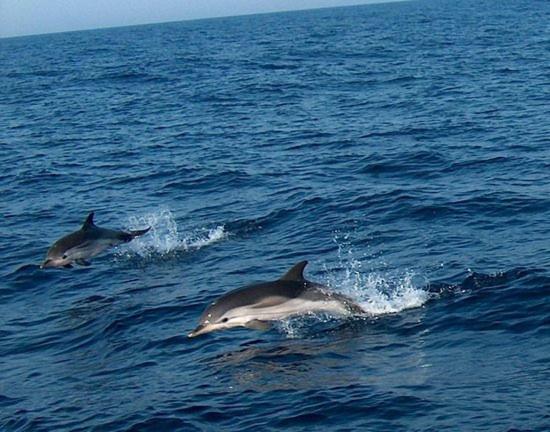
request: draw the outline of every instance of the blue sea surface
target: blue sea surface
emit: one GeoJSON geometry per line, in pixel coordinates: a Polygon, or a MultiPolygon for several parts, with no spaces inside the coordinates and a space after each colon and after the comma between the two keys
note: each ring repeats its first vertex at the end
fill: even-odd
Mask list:
{"type": "Polygon", "coordinates": [[[6,39],[0,39],[0,431],[550,431],[550,1],[420,1],[195,21],[6,39]],[[363,319],[312,316],[291,318],[264,332],[240,328],[187,339],[207,304],[230,290],[256,281],[274,280],[304,258],[309,261],[305,276],[351,297],[370,313],[363,319]],[[121,230],[152,226],[149,234],[95,258],[91,267],[43,271],[38,266],[54,240],[78,228],[93,209],[97,225],[121,230]]]}

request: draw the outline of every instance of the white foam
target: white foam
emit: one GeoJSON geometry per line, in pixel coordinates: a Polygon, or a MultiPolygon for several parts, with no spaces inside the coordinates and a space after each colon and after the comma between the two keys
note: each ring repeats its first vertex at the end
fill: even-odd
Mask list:
{"type": "Polygon", "coordinates": [[[198,249],[216,242],[226,238],[228,234],[225,230],[223,226],[218,226],[211,229],[206,230],[205,232],[199,233],[198,237],[193,238],[188,241],[187,248],[196,248],[198,249]]]}
{"type": "Polygon", "coordinates": [[[132,230],[137,229],[142,229],[148,226],[152,227],[146,235],[137,238],[119,249],[119,255],[137,255],[141,257],[150,257],[156,255],[164,255],[192,250],[197,250],[226,238],[228,234],[222,225],[211,228],[195,228],[183,233],[179,231],[175,217],[169,209],[160,209],[160,210],[140,216],[134,216],[129,219],[128,229],[132,230]]]}
{"type": "Polygon", "coordinates": [[[345,269],[341,271],[335,271],[327,270],[326,284],[333,289],[352,298],[368,313],[373,316],[395,313],[408,309],[420,307],[429,299],[430,295],[427,291],[416,286],[415,281],[420,279],[413,270],[400,271],[396,270],[374,270],[371,263],[371,270],[364,270],[363,262],[358,259],[351,246],[347,243],[341,244],[337,238],[338,248],[339,267],[345,269]]]}
{"type": "Polygon", "coordinates": [[[401,312],[407,309],[420,307],[428,300],[429,296],[428,292],[416,287],[413,282],[415,276],[414,272],[408,271],[402,274],[377,273],[377,272],[365,274],[357,273],[350,280],[346,276],[337,287],[340,292],[347,294],[355,300],[368,313],[374,316],[401,312]]]}
{"type": "MultiPolygon", "coordinates": [[[[347,244],[348,236],[335,239],[338,245],[338,257],[339,261],[338,270],[332,269],[325,265],[325,275],[324,280],[319,280],[333,291],[346,295],[360,305],[368,314],[370,318],[398,313],[408,309],[420,307],[428,301],[431,293],[417,286],[427,286],[426,281],[411,270],[400,271],[394,270],[374,270],[374,266],[385,268],[383,264],[363,256],[363,261],[357,258],[351,246],[347,244]],[[340,243],[343,239],[344,243],[340,243]]],[[[311,325],[312,319],[319,324],[328,323],[336,317],[325,314],[311,315],[281,321],[277,327],[290,338],[301,337],[311,325]]]]}

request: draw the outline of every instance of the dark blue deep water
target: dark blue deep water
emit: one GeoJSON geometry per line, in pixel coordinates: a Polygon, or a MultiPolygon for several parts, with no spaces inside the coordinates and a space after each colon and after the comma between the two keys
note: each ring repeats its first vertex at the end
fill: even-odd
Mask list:
{"type": "Polygon", "coordinates": [[[550,431],[550,3],[546,1],[479,1],[424,1],[187,22],[0,40],[0,227],[0,431],[550,431]],[[238,329],[187,339],[205,305],[223,293],[254,281],[275,279],[303,258],[310,261],[305,275],[352,297],[371,313],[369,319],[293,318],[266,332],[238,329]],[[91,209],[99,226],[124,229],[152,226],[150,234],[95,258],[91,267],[42,271],[38,267],[52,241],[78,228],[91,209]]]}

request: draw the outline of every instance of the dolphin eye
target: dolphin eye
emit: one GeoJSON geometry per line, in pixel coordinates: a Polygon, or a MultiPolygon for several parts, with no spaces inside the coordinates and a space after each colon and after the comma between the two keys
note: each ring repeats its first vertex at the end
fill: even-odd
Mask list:
{"type": "Polygon", "coordinates": [[[228,318],[223,318],[222,321],[222,323],[224,323],[228,322],[228,318]]]}
{"type": "Polygon", "coordinates": [[[67,255],[65,253],[62,257],[62,259],[67,259],[67,255]]]}

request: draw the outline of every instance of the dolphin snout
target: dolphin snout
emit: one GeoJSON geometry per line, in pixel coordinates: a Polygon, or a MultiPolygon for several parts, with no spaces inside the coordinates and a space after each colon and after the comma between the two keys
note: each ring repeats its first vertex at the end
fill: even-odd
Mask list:
{"type": "Polygon", "coordinates": [[[47,259],[41,264],[40,265],[40,269],[44,269],[44,268],[48,267],[48,265],[51,261],[51,259],[47,259]]]}
{"type": "Polygon", "coordinates": [[[206,327],[207,326],[200,324],[202,325],[199,325],[187,335],[190,338],[195,337],[206,332],[207,332],[206,327]]]}

